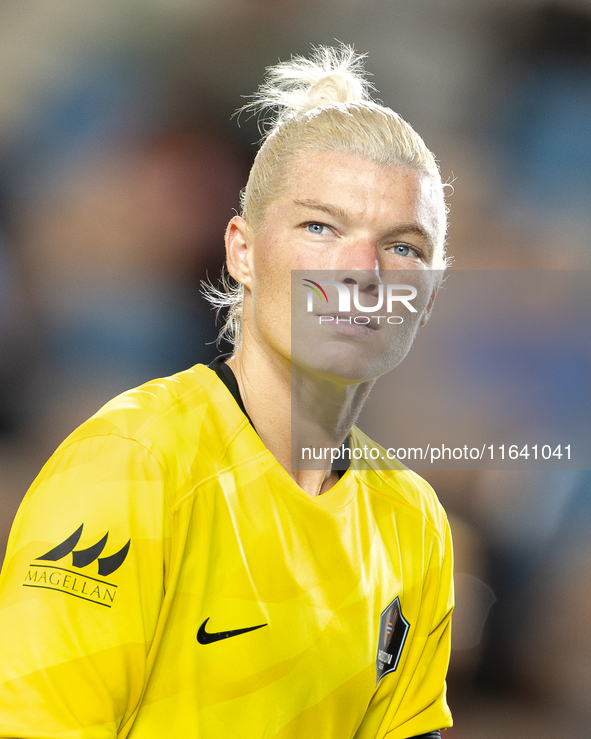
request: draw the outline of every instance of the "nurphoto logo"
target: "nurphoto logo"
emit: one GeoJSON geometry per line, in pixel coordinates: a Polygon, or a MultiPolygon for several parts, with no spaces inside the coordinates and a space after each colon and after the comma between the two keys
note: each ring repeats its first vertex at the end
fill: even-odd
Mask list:
{"type": "Polygon", "coordinates": [[[349,323],[368,324],[372,317],[379,323],[381,318],[386,318],[388,323],[403,323],[403,317],[398,315],[365,316],[360,314],[369,313],[373,314],[385,307],[386,314],[392,314],[395,304],[402,304],[410,313],[417,313],[417,309],[410,303],[417,295],[417,289],[413,286],[405,284],[379,284],[377,297],[375,305],[362,305],[359,298],[359,285],[354,283],[352,292],[347,284],[337,281],[328,281],[316,282],[307,278],[303,278],[302,282],[309,290],[307,297],[307,312],[311,314],[314,310],[314,296],[318,297],[321,303],[330,303],[325,287],[335,287],[338,295],[338,314],[322,314],[318,316],[319,323],[340,322],[345,321],[349,323]],[[354,310],[360,312],[351,316],[351,297],[352,295],[354,310]]]}

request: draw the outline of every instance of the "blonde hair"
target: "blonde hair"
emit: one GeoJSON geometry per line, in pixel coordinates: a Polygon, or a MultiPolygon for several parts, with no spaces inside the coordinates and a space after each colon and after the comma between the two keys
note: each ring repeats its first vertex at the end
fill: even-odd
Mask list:
{"type": "MultiPolygon", "coordinates": [[[[244,110],[272,112],[263,122],[267,130],[250,172],[247,184],[242,194],[242,215],[255,232],[261,225],[268,204],[283,192],[288,181],[289,166],[295,155],[303,150],[336,151],[359,156],[385,166],[406,166],[415,168],[429,176],[439,192],[436,220],[437,241],[433,269],[444,270],[446,266],[445,243],[447,212],[439,169],[434,156],[411,126],[392,110],[372,100],[370,96],[373,86],[367,81],[363,63],[365,55],[356,54],[352,47],[342,45],[338,48],[326,47],[314,48],[311,58],[296,57],[267,69],[266,79],[244,110]]],[[[220,289],[206,284],[205,295],[219,311],[227,307],[226,321],[219,338],[225,338],[235,345],[240,343],[244,288],[223,274],[220,289]]]]}

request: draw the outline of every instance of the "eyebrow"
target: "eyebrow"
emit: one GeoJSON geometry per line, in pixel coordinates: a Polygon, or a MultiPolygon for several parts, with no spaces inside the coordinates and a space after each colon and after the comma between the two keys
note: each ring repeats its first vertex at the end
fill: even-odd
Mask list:
{"type": "MultiPolygon", "coordinates": [[[[385,233],[385,237],[397,237],[406,234],[412,234],[422,237],[430,251],[431,257],[435,250],[435,241],[434,236],[425,229],[414,222],[400,223],[394,228],[385,233]]],[[[338,206],[333,205],[309,199],[303,200],[297,199],[293,201],[295,205],[323,212],[342,220],[348,220],[349,216],[345,210],[338,206]]]]}
{"type": "Polygon", "coordinates": [[[334,217],[344,220],[348,219],[348,215],[346,211],[340,207],[309,199],[305,200],[299,200],[297,199],[292,202],[296,205],[310,209],[317,210],[324,212],[334,217]]]}
{"type": "Polygon", "coordinates": [[[413,222],[401,223],[394,228],[387,232],[386,237],[395,237],[404,234],[411,234],[421,236],[431,251],[433,251],[435,247],[434,238],[426,229],[413,222]]]}

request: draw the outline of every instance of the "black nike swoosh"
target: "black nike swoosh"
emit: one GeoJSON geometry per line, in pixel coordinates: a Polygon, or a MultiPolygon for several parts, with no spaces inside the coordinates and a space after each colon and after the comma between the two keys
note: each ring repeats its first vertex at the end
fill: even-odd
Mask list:
{"type": "Polygon", "coordinates": [[[201,625],[197,633],[197,640],[199,643],[204,645],[235,636],[262,628],[269,624],[263,624],[251,627],[221,632],[207,633],[205,627],[210,618],[207,618],[201,625]]]}

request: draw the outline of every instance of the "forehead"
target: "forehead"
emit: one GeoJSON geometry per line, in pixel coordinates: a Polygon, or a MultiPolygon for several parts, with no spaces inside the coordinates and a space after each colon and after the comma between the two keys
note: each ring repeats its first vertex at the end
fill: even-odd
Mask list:
{"type": "Polygon", "coordinates": [[[369,225],[387,228],[399,221],[409,222],[413,221],[433,235],[433,240],[437,241],[436,227],[437,195],[434,183],[428,175],[414,168],[403,166],[382,165],[360,156],[335,151],[305,150],[296,153],[287,169],[287,176],[279,196],[269,206],[288,207],[295,201],[326,202],[340,209],[349,216],[361,219],[369,225]]]}

